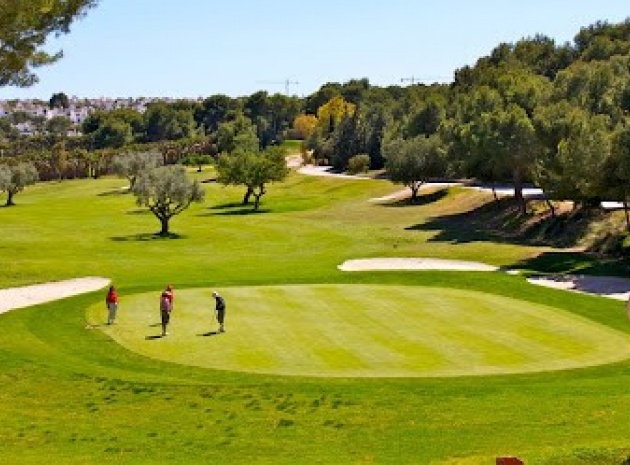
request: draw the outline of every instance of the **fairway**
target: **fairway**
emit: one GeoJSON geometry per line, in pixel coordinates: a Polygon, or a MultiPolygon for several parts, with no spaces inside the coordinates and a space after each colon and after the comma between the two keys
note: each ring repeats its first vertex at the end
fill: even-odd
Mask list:
{"type": "MultiPolygon", "coordinates": [[[[213,289],[189,289],[176,292],[175,308],[168,338],[157,337],[160,333],[157,293],[126,296],[120,311],[119,324],[112,327],[100,326],[111,338],[133,351],[154,358],[177,363],[240,372],[322,377],[437,377],[521,373],[567,369],[606,364],[630,358],[630,340],[626,335],[592,321],[556,308],[482,292],[433,287],[394,285],[319,285],[231,287],[220,290],[228,302],[226,334],[215,335],[213,289]]],[[[104,318],[104,306],[95,304],[87,309],[90,324],[100,325],[104,318]]]]}

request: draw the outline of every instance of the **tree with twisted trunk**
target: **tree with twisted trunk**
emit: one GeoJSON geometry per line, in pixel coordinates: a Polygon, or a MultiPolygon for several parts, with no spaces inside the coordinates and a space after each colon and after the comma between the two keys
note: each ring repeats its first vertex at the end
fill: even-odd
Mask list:
{"type": "Polygon", "coordinates": [[[18,193],[22,191],[26,186],[31,185],[38,181],[39,178],[38,173],[33,163],[23,162],[12,166],[6,165],[0,165],[0,191],[6,191],[7,195],[6,206],[11,206],[15,205],[13,198],[18,193]]]}
{"type": "Polygon", "coordinates": [[[169,236],[169,223],[171,218],[181,213],[189,207],[192,202],[202,202],[206,194],[197,180],[190,180],[187,176],[185,168],[178,165],[170,165],[157,167],[140,174],[136,180],[132,192],[136,197],[137,205],[147,207],[160,222],[161,228],[158,235],[163,236],[169,236]]]}

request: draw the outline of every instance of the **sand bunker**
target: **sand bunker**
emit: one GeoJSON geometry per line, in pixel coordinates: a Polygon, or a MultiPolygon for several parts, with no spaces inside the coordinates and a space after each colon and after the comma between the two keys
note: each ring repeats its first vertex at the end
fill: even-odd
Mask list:
{"type": "Polygon", "coordinates": [[[428,258],[370,258],[368,259],[362,259],[348,260],[341,264],[338,268],[343,271],[395,270],[447,270],[470,271],[497,271],[498,267],[481,263],[475,262],[451,260],[428,258]]]}
{"type": "Polygon", "coordinates": [[[0,289],[0,314],[14,309],[22,308],[94,291],[104,288],[110,283],[110,279],[98,277],[84,277],[69,280],[4,289],[0,289]]]}
{"type": "Polygon", "coordinates": [[[322,166],[306,165],[298,169],[298,173],[314,176],[339,177],[338,178],[361,180],[371,180],[371,178],[364,176],[350,175],[342,173],[336,173],[332,171],[332,167],[328,166],[322,166]]]}
{"type": "Polygon", "coordinates": [[[599,295],[623,301],[627,301],[630,296],[630,279],[618,277],[595,276],[573,275],[562,275],[558,276],[529,278],[528,282],[539,285],[552,288],[599,295]]]}
{"type": "MultiPolygon", "coordinates": [[[[443,270],[466,271],[499,271],[498,267],[477,262],[451,260],[428,258],[372,258],[348,260],[338,266],[341,271],[413,270],[443,270]]],[[[533,284],[559,289],[598,295],[626,302],[630,297],[630,279],[620,277],[560,275],[560,276],[529,278],[527,281],[533,284]]]]}

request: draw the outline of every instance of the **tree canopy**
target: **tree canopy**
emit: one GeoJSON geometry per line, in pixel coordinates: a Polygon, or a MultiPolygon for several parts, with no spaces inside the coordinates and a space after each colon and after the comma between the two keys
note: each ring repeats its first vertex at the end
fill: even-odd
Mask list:
{"type": "Polygon", "coordinates": [[[266,184],[273,182],[282,181],[289,174],[283,151],[278,148],[270,148],[262,152],[240,150],[230,154],[225,154],[220,157],[217,167],[219,175],[217,181],[225,185],[240,185],[245,186],[247,190],[242,203],[247,204],[250,196],[254,195],[254,210],[258,210],[262,196],[266,193],[266,184]]]}
{"type": "Polygon", "coordinates": [[[429,137],[420,136],[405,140],[397,139],[387,142],[384,147],[386,162],[386,170],[390,180],[395,183],[403,184],[411,190],[411,201],[415,202],[419,188],[431,178],[444,176],[446,167],[443,146],[438,136],[434,135],[429,137]]]}
{"type": "Polygon", "coordinates": [[[85,14],[87,10],[97,4],[99,0],[0,0],[0,86],[12,85],[25,87],[37,83],[38,79],[34,72],[36,68],[53,63],[63,56],[61,51],[52,54],[42,49],[48,37],[52,34],[58,35],[68,33],[73,21],[85,14]]]}
{"type": "Polygon", "coordinates": [[[142,172],[137,179],[132,190],[138,205],[147,207],[160,222],[161,228],[158,234],[162,236],[168,236],[170,232],[169,225],[171,218],[181,213],[189,207],[192,202],[203,202],[205,194],[198,181],[188,179],[185,168],[178,165],[171,165],[158,167],[142,172]]]}
{"type": "Polygon", "coordinates": [[[7,195],[6,206],[11,206],[15,205],[13,198],[18,193],[22,191],[26,186],[34,184],[38,179],[38,173],[34,165],[28,162],[23,162],[12,166],[0,165],[0,191],[6,191],[7,195]]]}

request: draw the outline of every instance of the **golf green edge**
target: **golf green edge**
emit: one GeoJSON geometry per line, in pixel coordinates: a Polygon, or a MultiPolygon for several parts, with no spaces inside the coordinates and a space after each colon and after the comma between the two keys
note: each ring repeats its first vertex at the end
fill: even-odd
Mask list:
{"type": "Polygon", "coordinates": [[[217,334],[213,314],[212,288],[183,289],[179,291],[168,338],[161,338],[155,294],[145,293],[126,296],[125,309],[116,326],[102,326],[103,310],[99,304],[88,308],[89,322],[128,349],[155,359],[221,370],[289,376],[338,377],[443,377],[522,373],[570,369],[617,362],[630,358],[630,337],[590,320],[550,306],[477,291],[436,287],[364,284],[318,284],[308,285],[226,287],[221,291],[229,302],[227,334],[217,334]]]}

